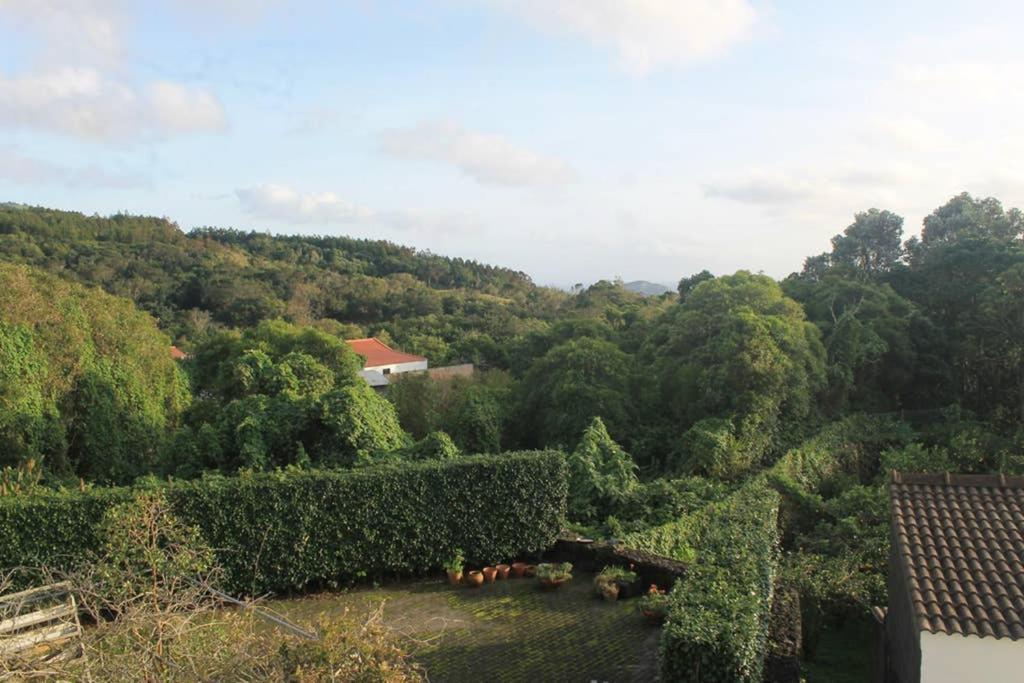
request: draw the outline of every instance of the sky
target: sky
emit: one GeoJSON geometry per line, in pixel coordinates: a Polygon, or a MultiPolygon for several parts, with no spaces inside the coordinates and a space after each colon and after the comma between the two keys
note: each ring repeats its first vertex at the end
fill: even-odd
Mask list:
{"type": "Polygon", "coordinates": [[[0,199],[106,215],[120,211],[170,217],[184,229],[207,225],[280,233],[344,235],[380,239],[526,271],[537,283],[563,286],[605,278],[643,279],[670,284],[705,268],[719,274],[745,269],[782,277],[818,253],[863,210],[883,207],[904,216],[907,236],[919,231],[923,217],[961,191],[1000,198],[1007,207],[1024,205],[1024,48],[1019,38],[1024,3],[897,0],[856,2],[709,0],[0,0],[0,199]]]}

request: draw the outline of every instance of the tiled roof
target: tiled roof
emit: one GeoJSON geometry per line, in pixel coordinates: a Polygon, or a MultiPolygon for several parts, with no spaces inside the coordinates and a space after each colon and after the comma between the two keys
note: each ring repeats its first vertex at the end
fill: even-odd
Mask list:
{"type": "Polygon", "coordinates": [[[365,339],[347,340],[347,343],[354,352],[366,359],[365,367],[370,368],[401,363],[425,361],[425,357],[401,352],[394,350],[376,338],[367,338],[365,339]]]}
{"type": "Polygon", "coordinates": [[[920,629],[934,633],[970,635],[1018,640],[1024,638],[1024,478],[995,475],[902,474],[893,472],[890,492],[896,548],[920,629]]]}
{"type": "Polygon", "coordinates": [[[170,348],[170,353],[171,357],[175,360],[181,360],[186,359],[190,356],[188,354],[182,351],[176,346],[172,345],[170,348]]]}

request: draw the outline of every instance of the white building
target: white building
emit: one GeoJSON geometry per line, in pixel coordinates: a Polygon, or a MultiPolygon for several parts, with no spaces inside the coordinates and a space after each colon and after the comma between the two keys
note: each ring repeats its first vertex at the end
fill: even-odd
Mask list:
{"type": "Polygon", "coordinates": [[[384,376],[415,371],[426,371],[428,367],[428,359],[424,357],[394,350],[376,338],[367,338],[365,339],[347,340],[347,343],[354,352],[365,359],[364,371],[377,372],[384,376]]]}

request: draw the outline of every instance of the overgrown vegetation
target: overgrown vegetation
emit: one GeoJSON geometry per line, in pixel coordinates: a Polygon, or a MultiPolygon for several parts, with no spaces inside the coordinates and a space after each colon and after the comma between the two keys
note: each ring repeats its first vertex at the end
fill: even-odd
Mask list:
{"type": "MultiPolygon", "coordinates": [[[[67,582],[79,605],[93,624],[82,633],[79,658],[46,661],[0,658],[0,678],[123,681],[268,680],[294,681],[371,680],[392,683],[423,680],[422,670],[410,662],[394,634],[381,627],[378,612],[363,622],[347,615],[305,630],[283,622],[285,630],[261,619],[251,603],[241,610],[223,601],[217,587],[223,574],[200,531],[177,518],[163,493],[150,491],[107,509],[98,528],[100,544],[89,556],[90,560],[65,573],[39,566],[35,575],[67,582]]],[[[0,594],[4,593],[13,576],[0,575],[0,594]]]]}
{"type": "Polygon", "coordinates": [[[887,546],[884,480],[890,470],[1024,473],[1024,214],[962,193],[926,217],[921,234],[905,238],[902,218],[879,208],[859,213],[831,246],[781,282],[745,271],[717,277],[706,271],[681,279],[677,293],[646,299],[608,281],[568,293],[536,287],[520,273],[375,242],[338,238],[286,237],[204,228],[185,234],[166,220],[122,215],[106,218],[10,205],[0,209],[0,565],[53,563],[101,545],[102,514],[135,494],[114,484],[162,489],[172,509],[208,536],[233,591],[294,590],[317,583],[436,568],[461,547],[470,561],[495,562],[551,541],[565,515],[573,529],[690,563],[694,570],[672,591],[662,666],[668,674],[722,680],[757,678],[773,574],[802,598],[805,657],[813,658],[819,634],[883,598],[887,546]],[[432,364],[473,362],[475,375],[450,381],[415,375],[393,383],[385,399],[368,388],[343,338],[373,335],[429,358],[432,364]],[[514,448],[557,448],[569,455],[512,455],[514,448]],[[171,339],[191,354],[175,364],[167,352],[171,339]],[[781,537],[766,522],[779,509],[781,537]]]}

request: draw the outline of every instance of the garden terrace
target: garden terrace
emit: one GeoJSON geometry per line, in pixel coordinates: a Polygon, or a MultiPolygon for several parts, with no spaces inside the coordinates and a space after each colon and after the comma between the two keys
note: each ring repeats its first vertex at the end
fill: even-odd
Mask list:
{"type": "Polygon", "coordinates": [[[607,603],[593,593],[591,573],[575,571],[573,580],[554,591],[541,591],[535,579],[506,579],[477,588],[453,587],[441,580],[403,582],[384,587],[274,602],[272,606],[282,614],[301,622],[350,610],[367,613],[382,605],[385,625],[410,638],[409,649],[414,659],[424,665],[431,682],[479,680],[499,680],[507,683],[542,681],[649,681],[654,679],[660,629],[649,625],[638,610],[638,598],[607,603]]]}

